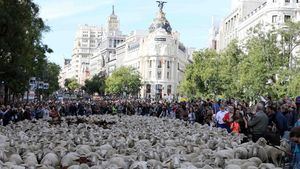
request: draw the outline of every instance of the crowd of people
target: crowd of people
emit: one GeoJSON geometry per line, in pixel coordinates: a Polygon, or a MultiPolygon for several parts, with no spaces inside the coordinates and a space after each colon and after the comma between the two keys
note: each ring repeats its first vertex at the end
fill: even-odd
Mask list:
{"type": "MultiPolygon", "coordinates": [[[[277,101],[268,98],[251,105],[244,101],[239,101],[234,99],[224,100],[219,99],[217,100],[210,99],[204,100],[193,100],[186,102],[172,102],[160,101],[156,102],[144,100],[116,99],[108,99],[91,102],[83,101],[68,101],[62,102],[54,101],[30,103],[20,103],[6,106],[2,105],[0,111],[0,117],[2,125],[7,125],[11,122],[17,122],[22,120],[43,119],[51,119],[56,120],[63,116],[70,116],[98,114],[118,114],[152,116],[179,119],[194,123],[206,124],[215,127],[225,128],[230,133],[243,133],[255,142],[261,137],[265,137],[271,145],[276,145],[280,144],[280,139],[285,138],[289,139],[289,132],[296,143],[298,136],[300,144],[300,133],[297,133],[297,129],[290,133],[292,127],[300,126],[300,96],[294,100],[289,98],[282,99],[277,101]]],[[[295,158],[300,162],[300,147],[297,143],[295,147],[295,158]]]]}

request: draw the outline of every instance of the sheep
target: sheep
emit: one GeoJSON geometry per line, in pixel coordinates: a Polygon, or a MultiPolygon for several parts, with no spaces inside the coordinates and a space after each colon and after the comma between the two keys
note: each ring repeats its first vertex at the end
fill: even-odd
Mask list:
{"type": "Polygon", "coordinates": [[[136,161],[128,168],[131,169],[147,169],[147,162],[145,161],[136,161]]]}
{"type": "Polygon", "coordinates": [[[33,153],[29,152],[23,155],[25,156],[23,158],[24,162],[26,165],[31,167],[32,166],[36,166],[38,163],[36,155],[33,153]]]}
{"type": "Polygon", "coordinates": [[[50,166],[55,167],[59,165],[59,160],[58,156],[54,153],[49,153],[45,155],[41,161],[41,164],[48,166],[50,166]]]}
{"type": "Polygon", "coordinates": [[[240,169],[242,168],[238,165],[232,164],[228,165],[224,168],[227,169],[240,169]]]}
{"type": "Polygon", "coordinates": [[[217,151],[215,154],[215,165],[218,167],[223,167],[225,163],[225,159],[233,159],[234,157],[234,151],[232,150],[219,150],[221,151],[217,151]]]}
{"type": "Polygon", "coordinates": [[[268,162],[268,157],[267,153],[264,148],[257,143],[254,143],[252,147],[252,154],[253,152],[252,156],[254,157],[258,157],[264,162],[268,162]]]}
{"type": "Polygon", "coordinates": [[[247,169],[253,167],[251,168],[255,167],[258,167],[256,163],[251,161],[246,161],[248,162],[243,163],[241,166],[242,169],[247,169]]]}
{"type": "Polygon", "coordinates": [[[258,167],[261,169],[272,169],[276,168],[274,164],[270,163],[263,163],[258,167]]]}
{"type": "Polygon", "coordinates": [[[244,147],[236,147],[238,148],[234,148],[234,158],[241,159],[247,159],[248,157],[248,152],[246,148],[244,147]]]}
{"type": "Polygon", "coordinates": [[[61,160],[61,165],[62,167],[66,167],[79,164],[76,160],[79,158],[79,154],[74,152],[70,152],[66,154],[61,160]]]}
{"type": "Polygon", "coordinates": [[[148,160],[147,163],[147,168],[150,169],[163,169],[163,166],[161,162],[157,160],[148,160]]]}
{"type": "MultiPolygon", "coordinates": [[[[27,167],[48,169],[59,168],[59,164],[62,168],[74,168],[83,167],[87,168],[87,164],[91,166],[90,168],[122,168],[126,169],[133,168],[155,168],[160,169],[164,167],[177,168],[200,168],[211,169],[212,167],[219,168],[223,168],[237,165],[242,169],[257,167],[264,161],[260,155],[261,147],[266,148],[258,144],[257,142],[255,146],[252,142],[240,144],[240,136],[231,135],[221,129],[204,126],[198,124],[194,125],[187,124],[183,121],[140,116],[122,116],[122,118],[116,116],[105,115],[101,116],[91,116],[87,117],[83,116],[62,118],[61,125],[49,125],[49,122],[38,120],[34,124],[29,122],[22,122],[0,129],[9,141],[0,144],[0,158],[6,156],[6,161],[12,161],[6,163],[6,168],[13,165],[23,167],[27,167]],[[110,128],[103,128],[95,124],[103,120],[107,122],[115,122],[110,128]],[[76,123],[77,119],[85,122],[77,124],[67,124],[67,120],[76,123]],[[38,161],[29,163],[30,162],[27,158],[32,158],[38,161]],[[22,154],[23,161],[17,156],[22,154]],[[28,141],[20,140],[21,137],[28,141]],[[55,158],[55,162],[50,160],[55,158]],[[13,156],[10,154],[17,154],[13,156]]],[[[3,167],[0,160],[0,168],[5,168],[3,167]]]]}
{"type": "Polygon", "coordinates": [[[13,154],[9,157],[8,161],[13,163],[14,164],[19,165],[23,163],[24,163],[24,162],[19,154],[13,154]]]}

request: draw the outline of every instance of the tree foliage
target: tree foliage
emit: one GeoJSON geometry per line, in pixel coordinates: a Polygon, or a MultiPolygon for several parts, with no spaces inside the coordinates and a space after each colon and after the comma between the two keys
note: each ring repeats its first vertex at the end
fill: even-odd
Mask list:
{"type": "Polygon", "coordinates": [[[37,5],[30,0],[0,0],[0,64],[1,62],[0,71],[0,78],[5,84],[5,88],[8,88],[13,94],[21,93],[27,90],[29,78],[42,71],[46,62],[46,54],[53,51],[46,45],[42,43],[42,33],[47,32],[50,28],[45,25],[43,21],[39,16],[39,9],[37,5]]]}
{"type": "Polygon", "coordinates": [[[101,76],[95,75],[91,78],[93,79],[87,79],[85,82],[84,89],[88,92],[86,93],[93,95],[91,94],[98,93],[99,95],[103,95],[105,91],[105,76],[101,76]]]}
{"type": "MultiPolygon", "coordinates": [[[[282,30],[277,30],[273,29],[268,32],[261,31],[260,26],[257,26],[255,29],[251,30],[252,33],[250,38],[245,42],[244,46],[238,45],[238,41],[232,41],[225,50],[220,53],[217,53],[213,50],[205,49],[198,52],[194,55],[194,62],[187,67],[184,79],[180,85],[180,92],[185,95],[190,96],[195,96],[208,97],[221,95],[227,97],[234,97],[252,100],[261,95],[270,95],[276,98],[279,98],[286,95],[295,97],[300,94],[300,90],[299,86],[300,82],[300,75],[299,66],[291,68],[289,65],[291,51],[284,53],[281,44],[284,42],[278,43],[278,38],[283,36],[282,30]]],[[[284,29],[286,30],[284,37],[298,37],[291,41],[285,41],[286,46],[290,45],[289,49],[293,49],[298,46],[299,32],[295,28],[300,28],[300,22],[287,25],[284,29]]]]}
{"type": "Polygon", "coordinates": [[[113,94],[120,95],[124,93],[134,95],[138,94],[142,85],[141,77],[137,71],[130,67],[120,67],[113,72],[111,76],[107,78],[105,82],[106,86],[106,87],[105,91],[109,94],[113,94]]]}
{"type": "Polygon", "coordinates": [[[43,80],[45,82],[49,83],[49,89],[47,90],[47,94],[51,94],[56,91],[59,90],[60,87],[59,86],[58,79],[59,73],[61,69],[59,65],[49,62],[51,63],[47,63],[47,69],[44,71],[46,71],[45,76],[43,80]]]}
{"type": "Polygon", "coordinates": [[[75,78],[70,78],[72,79],[65,79],[65,81],[64,85],[68,90],[73,91],[79,88],[80,86],[80,85],[75,78]]]}

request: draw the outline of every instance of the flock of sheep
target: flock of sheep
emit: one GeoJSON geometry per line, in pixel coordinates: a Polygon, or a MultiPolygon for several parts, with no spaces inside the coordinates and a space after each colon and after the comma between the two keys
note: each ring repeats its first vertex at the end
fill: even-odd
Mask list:
{"type": "Polygon", "coordinates": [[[281,157],[285,156],[285,151],[289,151],[289,146],[287,142],[283,141],[279,148],[267,145],[265,139],[260,139],[257,143],[249,142],[240,144],[244,136],[229,134],[225,130],[197,124],[192,125],[186,122],[175,119],[170,119],[140,116],[120,116],[102,115],[104,116],[74,117],[63,117],[59,123],[49,123],[48,121],[42,120],[32,122],[28,121],[20,122],[16,124],[11,124],[5,127],[0,127],[0,169],[63,169],[67,168],[72,169],[162,169],[167,168],[171,169],[175,168],[188,169],[214,169],[218,168],[233,169],[271,169],[280,168],[281,157]]]}

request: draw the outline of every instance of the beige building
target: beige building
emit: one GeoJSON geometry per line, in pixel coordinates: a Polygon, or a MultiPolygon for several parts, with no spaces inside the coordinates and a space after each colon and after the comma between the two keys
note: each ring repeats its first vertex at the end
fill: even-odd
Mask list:
{"type": "Polygon", "coordinates": [[[180,42],[179,33],[175,31],[172,31],[170,24],[166,18],[165,13],[161,10],[160,10],[150,26],[148,32],[144,31],[137,31],[133,32],[126,38],[125,42],[118,46],[116,52],[117,67],[124,65],[133,67],[140,72],[144,85],[140,93],[141,97],[146,98],[161,98],[172,99],[176,95],[178,86],[183,77],[184,71],[186,66],[189,62],[190,54],[188,49],[180,42]]]}
{"type": "Polygon", "coordinates": [[[214,39],[216,42],[215,46],[213,47],[219,51],[223,49],[234,39],[242,41],[249,37],[249,30],[260,24],[263,26],[263,30],[268,31],[273,27],[271,26],[279,27],[283,26],[285,22],[289,20],[298,21],[300,20],[300,4],[299,0],[232,0],[232,6],[231,13],[226,17],[223,20],[219,26],[214,25],[213,29],[217,29],[216,33],[211,34],[210,41],[210,45],[212,43],[211,39],[214,39]]]}
{"type": "Polygon", "coordinates": [[[108,17],[107,24],[103,32],[103,35],[100,40],[98,44],[98,46],[96,50],[91,57],[91,58],[90,64],[91,76],[99,74],[100,72],[104,72],[109,75],[110,74],[116,69],[116,48],[117,46],[125,41],[126,36],[121,33],[120,28],[120,22],[118,19],[117,15],[115,13],[114,8],[113,6],[112,14],[108,17]]]}
{"type": "Polygon", "coordinates": [[[78,80],[80,84],[83,84],[85,79],[90,78],[94,75],[105,73],[109,75],[117,68],[123,66],[130,66],[136,69],[140,74],[145,85],[142,88],[140,95],[143,98],[162,98],[171,99],[175,97],[177,93],[177,88],[183,77],[186,66],[190,61],[194,49],[185,47],[180,41],[180,34],[172,29],[161,6],[148,31],[133,31],[127,36],[122,34],[120,30],[120,23],[113,9],[112,14],[108,17],[107,24],[104,28],[87,26],[80,27],[77,33],[71,63],[65,66],[61,73],[65,78],[67,73],[69,77],[74,77],[78,80]]]}

